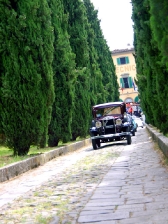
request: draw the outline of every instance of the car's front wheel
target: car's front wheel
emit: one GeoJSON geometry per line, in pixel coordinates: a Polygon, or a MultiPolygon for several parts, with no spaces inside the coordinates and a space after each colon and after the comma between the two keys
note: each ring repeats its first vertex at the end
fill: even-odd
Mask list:
{"type": "Polygon", "coordinates": [[[100,146],[100,140],[98,139],[92,139],[92,145],[94,150],[98,149],[100,146]]]}
{"type": "Polygon", "coordinates": [[[128,135],[127,138],[127,144],[130,145],[132,141],[131,136],[132,135],[128,135]]]}

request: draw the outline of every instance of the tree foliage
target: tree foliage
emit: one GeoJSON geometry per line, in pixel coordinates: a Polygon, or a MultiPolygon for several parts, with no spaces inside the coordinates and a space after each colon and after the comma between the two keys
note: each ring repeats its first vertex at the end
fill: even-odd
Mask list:
{"type": "Polygon", "coordinates": [[[153,37],[156,42],[157,46],[160,51],[161,61],[164,67],[165,65],[167,70],[168,70],[168,50],[167,52],[168,46],[168,25],[167,27],[168,21],[168,2],[165,0],[161,1],[153,0],[149,0],[150,8],[150,15],[151,13],[150,21],[153,37]]]}
{"type": "Polygon", "coordinates": [[[5,133],[8,145],[14,149],[14,155],[24,155],[28,153],[31,144],[45,146],[47,138],[47,133],[54,96],[52,64],[53,56],[53,29],[51,25],[50,12],[47,2],[44,0],[35,0],[31,1],[1,1],[0,6],[0,21],[1,19],[0,30],[2,39],[0,45],[0,59],[2,67],[1,70],[1,81],[2,107],[3,107],[1,120],[4,133],[5,133]]]}
{"type": "Polygon", "coordinates": [[[75,55],[75,63],[76,61],[75,71],[76,79],[74,83],[74,88],[75,92],[74,99],[72,115],[72,126],[71,124],[72,132],[72,140],[76,140],[77,137],[86,137],[88,134],[88,128],[90,118],[91,120],[90,113],[90,95],[89,93],[90,87],[89,72],[90,74],[89,63],[89,48],[87,40],[88,35],[87,32],[88,23],[86,13],[85,6],[81,0],[72,0],[69,2],[68,0],[64,0],[64,6],[65,12],[69,15],[68,20],[68,32],[70,36],[70,43],[72,50],[75,55]]]}
{"type": "Polygon", "coordinates": [[[97,15],[97,10],[95,10],[90,0],[74,0],[70,1],[66,0],[32,0],[28,1],[14,0],[2,0],[0,3],[0,108],[0,134],[5,134],[8,146],[14,150],[14,155],[24,155],[28,153],[31,145],[35,145],[39,147],[45,147],[47,142],[49,146],[57,146],[59,141],[66,142],[73,139],[74,140],[78,137],[86,137],[89,131],[91,116],[91,107],[96,104],[119,99],[117,79],[115,74],[115,70],[110,51],[102,32],[97,15]]]}
{"type": "Polygon", "coordinates": [[[96,59],[96,63],[97,61],[99,68],[100,72],[101,73],[97,76],[101,78],[98,80],[96,89],[99,91],[97,91],[98,97],[98,101],[99,103],[112,101],[116,100],[116,102],[119,98],[119,92],[115,90],[119,87],[117,81],[117,77],[115,73],[115,67],[112,59],[110,50],[107,44],[107,42],[104,36],[100,25],[100,21],[98,18],[98,11],[94,9],[94,7],[90,0],[84,0],[84,3],[86,7],[87,11],[88,20],[89,22],[94,36],[93,41],[93,46],[95,50],[96,59]]]}
{"type": "Polygon", "coordinates": [[[96,43],[98,38],[95,31],[96,27],[93,25],[98,22],[97,14],[97,10],[95,10],[93,4],[89,1],[91,0],[85,0],[83,1],[86,8],[87,17],[89,24],[87,31],[88,33],[89,54],[89,58],[90,78],[90,85],[91,101],[91,105],[93,105],[99,103],[105,102],[105,93],[103,83],[103,75],[100,69],[100,66],[98,62],[98,53],[96,47],[96,43]]]}
{"type": "MultiPolygon", "coordinates": [[[[163,29],[165,21],[161,15],[162,13],[158,8],[164,7],[166,2],[159,3],[154,0],[132,0],[133,8],[133,12],[132,16],[134,23],[134,31],[135,35],[134,42],[136,57],[135,57],[137,68],[138,78],[137,83],[142,107],[145,114],[148,122],[157,127],[164,133],[168,133],[168,110],[167,106],[164,102],[166,98],[168,91],[167,85],[165,85],[165,81],[167,76],[167,66],[166,61],[167,57],[163,48],[163,43],[161,39],[166,40],[167,33],[166,29],[162,33],[160,37],[160,30],[158,31],[159,24],[163,29]]],[[[164,11],[163,16],[165,13],[165,9],[164,11]]]]}
{"type": "Polygon", "coordinates": [[[52,24],[54,28],[54,52],[53,69],[54,75],[55,97],[55,101],[53,106],[52,115],[52,119],[49,128],[49,140],[48,142],[49,146],[57,146],[59,141],[67,142],[71,139],[71,135],[72,113],[74,98],[74,83],[76,78],[74,70],[75,68],[75,55],[72,51],[69,40],[68,27],[68,14],[64,12],[64,5],[62,0],[54,1],[56,0],[50,0],[49,3],[52,13],[52,24]]]}

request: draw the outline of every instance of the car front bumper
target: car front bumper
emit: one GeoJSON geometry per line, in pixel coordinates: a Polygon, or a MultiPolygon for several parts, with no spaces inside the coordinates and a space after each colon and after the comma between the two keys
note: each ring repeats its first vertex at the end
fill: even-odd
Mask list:
{"type": "Polygon", "coordinates": [[[122,137],[131,136],[133,135],[129,132],[123,132],[121,133],[109,134],[103,135],[91,136],[91,139],[113,139],[111,138],[115,139],[115,137],[122,137]]]}

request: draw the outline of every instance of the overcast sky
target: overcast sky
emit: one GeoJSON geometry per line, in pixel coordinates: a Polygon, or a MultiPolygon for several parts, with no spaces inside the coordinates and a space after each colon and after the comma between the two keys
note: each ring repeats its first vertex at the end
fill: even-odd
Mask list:
{"type": "Polygon", "coordinates": [[[132,9],[131,0],[91,0],[94,6],[98,11],[98,17],[101,21],[101,28],[103,32],[105,38],[110,49],[110,50],[127,48],[128,43],[129,44],[133,47],[133,22],[131,18],[132,14],[132,9]]]}

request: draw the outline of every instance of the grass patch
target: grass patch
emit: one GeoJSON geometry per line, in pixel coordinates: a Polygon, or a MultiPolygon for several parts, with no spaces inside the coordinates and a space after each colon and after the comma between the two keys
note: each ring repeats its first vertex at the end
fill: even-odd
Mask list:
{"type": "Polygon", "coordinates": [[[163,165],[167,167],[165,168],[168,168],[168,158],[164,156],[163,165]]]}
{"type": "Polygon", "coordinates": [[[40,215],[39,214],[36,218],[36,222],[42,224],[47,224],[51,221],[52,217],[44,217],[40,215]]]}
{"type": "Polygon", "coordinates": [[[26,207],[22,208],[20,208],[12,211],[12,214],[18,214],[22,216],[23,215],[27,212],[33,212],[34,208],[26,207]]]}
{"type": "Polygon", "coordinates": [[[159,146],[155,141],[154,143],[154,150],[156,150],[159,156],[161,165],[164,166],[167,170],[168,168],[168,156],[167,158],[159,147],[159,146]]]}
{"type": "Polygon", "coordinates": [[[61,147],[68,145],[69,145],[75,142],[84,140],[84,138],[80,138],[78,137],[76,141],[72,141],[65,143],[63,143],[60,141],[57,147],[51,147],[41,148],[37,148],[37,146],[31,146],[29,152],[26,156],[13,156],[13,150],[8,148],[3,145],[0,145],[0,168],[1,168],[10,164],[17,162],[22,161],[29,158],[45,153],[55,149],[61,147]]]}
{"type": "Polygon", "coordinates": [[[0,167],[3,167],[13,163],[21,161],[43,153],[48,151],[53,150],[53,148],[49,148],[49,147],[42,149],[37,149],[37,147],[31,147],[29,151],[28,155],[24,156],[13,156],[13,150],[10,149],[4,146],[0,146],[0,167]]]}

